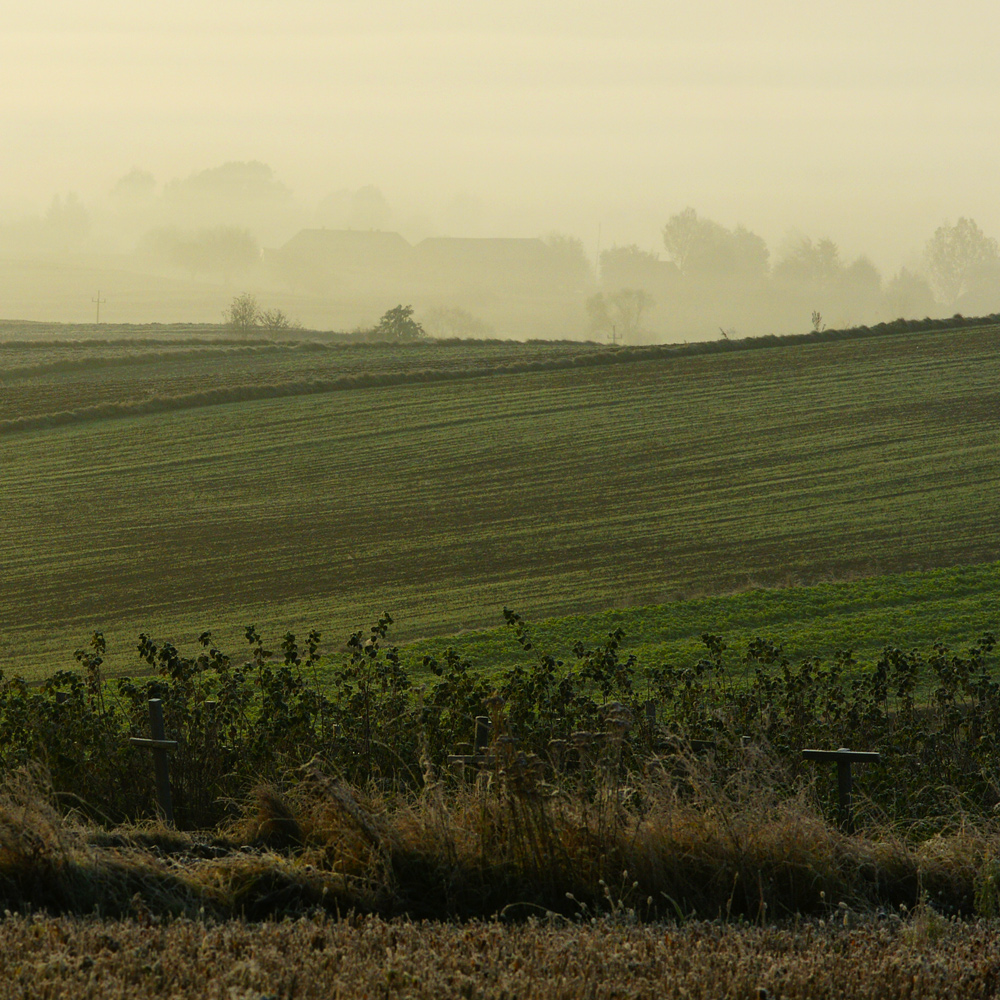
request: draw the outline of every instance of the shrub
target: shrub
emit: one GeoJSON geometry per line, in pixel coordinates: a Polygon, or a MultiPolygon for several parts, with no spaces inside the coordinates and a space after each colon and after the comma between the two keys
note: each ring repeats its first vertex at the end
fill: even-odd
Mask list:
{"type": "Polygon", "coordinates": [[[360,785],[373,781],[398,789],[416,789],[439,776],[449,754],[471,739],[479,715],[491,719],[491,752],[500,767],[531,781],[547,776],[594,795],[602,781],[623,782],[691,746],[712,747],[714,775],[724,783],[743,770],[746,740],[772,763],[782,792],[790,796],[809,785],[832,816],[835,797],[833,770],[804,763],[799,752],[806,747],[878,750],[883,760],[863,771],[861,812],[870,820],[923,831],[949,828],[962,816],[990,817],[1000,801],[1000,750],[993,736],[1000,728],[1000,686],[994,676],[995,637],[988,633],[961,654],[938,643],[926,654],[887,646],[873,664],[858,664],[847,650],[825,663],[812,657],[793,665],[775,641],[758,637],[740,656],[715,634],[703,635],[704,654],[693,663],[640,665],[634,656],[622,656],[620,629],[594,647],[577,642],[566,662],[536,648],[526,622],[508,608],[504,618],[527,657],[489,678],[451,649],[423,661],[434,680],[415,691],[398,649],[387,642],[392,620],[388,613],[367,631],[352,634],[340,663],[325,666],[320,686],[320,633],[311,631],[303,642],[289,631],[275,653],[252,624],[246,627],[247,656],[238,660],[220,651],[206,631],[194,656],[142,634],[137,649],[148,675],[107,681],[102,674],[105,646],[100,632],[76,655],[82,670],[58,672],[37,687],[0,675],[0,758],[10,768],[44,762],[58,798],[105,823],[154,813],[149,752],[129,739],[148,736],[148,700],[161,699],[168,736],[178,743],[170,758],[175,814],[182,827],[210,827],[226,819],[261,782],[275,786],[308,766],[320,766],[360,785]]]}

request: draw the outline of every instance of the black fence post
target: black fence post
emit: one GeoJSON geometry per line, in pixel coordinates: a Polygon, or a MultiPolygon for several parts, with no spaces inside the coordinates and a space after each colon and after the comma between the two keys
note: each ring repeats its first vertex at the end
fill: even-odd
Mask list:
{"type": "Polygon", "coordinates": [[[855,833],[853,811],[853,781],[851,769],[851,760],[838,759],[837,764],[838,796],[838,814],[841,825],[847,834],[852,835],[855,833]]]}
{"type": "Polygon", "coordinates": [[[465,765],[491,766],[496,763],[495,755],[490,753],[490,744],[492,724],[488,716],[475,716],[474,740],[472,744],[462,743],[457,744],[456,748],[459,752],[447,756],[447,764],[452,773],[458,778],[464,778],[465,765]]]}

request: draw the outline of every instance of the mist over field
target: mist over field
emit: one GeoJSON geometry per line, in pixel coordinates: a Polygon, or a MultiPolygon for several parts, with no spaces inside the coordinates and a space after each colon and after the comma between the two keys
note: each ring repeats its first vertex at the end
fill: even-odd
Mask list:
{"type": "Polygon", "coordinates": [[[448,0],[411,7],[393,0],[373,4],[179,3],[159,11],[103,0],[82,10],[62,0],[47,0],[11,14],[0,44],[0,318],[89,321],[120,322],[217,322],[234,295],[247,290],[310,328],[346,330],[369,326],[396,303],[411,303],[427,331],[438,336],[562,337],[657,342],[868,324],[901,316],[984,314],[1000,309],[996,242],[1000,220],[995,194],[998,67],[986,40],[992,7],[966,0],[943,17],[933,5],[765,2],[748,11],[729,0],[681,13],[633,0],[611,10],[518,3],[472,9],[448,0]]]}
{"type": "Polygon", "coordinates": [[[909,997],[994,995],[1000,982],[1000,465],[997,461],[1000,351],[1000,68],[996,0],[767,0],[700,3],[410,0],[15,1],[0,30],[0,785],[0,996],[331,996],[384,993],[510,997],[702,995],[909,997]]]}

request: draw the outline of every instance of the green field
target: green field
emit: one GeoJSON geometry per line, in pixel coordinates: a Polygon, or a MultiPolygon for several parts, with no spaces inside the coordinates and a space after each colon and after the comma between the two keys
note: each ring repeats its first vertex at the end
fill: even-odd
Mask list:
{"type": "MultiPolygon", "coordinates": [[[[725,604],[706,599],[738,590],[765,609],[787,598],[754,590],[992,562],[1000,556],[1000,329],[990,327],[696,356],[420,382],[241,402],[0,435],[0,665],[36,674],[65,666],[93,628],[109,634],[115,666],[136,666],[127,652],[140,628],[187,644],[205,627],[231,642],[248,620],[276,636],[287,629],[321,628],[333,647],[386,608],[396,617],[398,642],[496,626],[506,604],[532,619],[688,601],[682,624],[628,628],[639,644],[681,643],[707,629],[726,633],[725,604]]],[[[72,366],[55,346],[0,350],[0,417],[7,419],[222,386],[361,373],[476,368],[566,357],[594,346],[427,344],[414,351],[378,347],[248,350],[200,346],[189,357],[149,358],[172,347],[137,351],[134,363],[89,364],[79,346],[72,366]]],[[[833,617],[842,633],[862,629],[869,643],[912,640],[878,632],[913,621],[903,602],[879,619],[884,584],[868,587],[865,620],[829,610],[824,588],[800,593],[794,612],[775,612],[777,622],[795,620],[795,645],[831,639],[822,622],[833,617]]],[[[997,570],[984,567],[969,626],[978,629],[997,570]]],[[[964,627],[966,612],[943,586],[938,618],[964,627]]],[[[670,609],[639,617],[666,623],[670,609]]],[[[758,627],[733,623],[734,637],[758,627]]],[[[944,628],[926,620],[921,636],[944,628]]]]}
{"type": "Polygon", "coordinates": [[[537,341],[521,345],[503,341],[422,342],[392,346],[373,344],[335,344],[318,341],[284,342],[223,340],[203,337],[184,340],[130,338],[125,340],[0,341],[0,422],[86,408],[104,404],[127,403],[235,387],[277,386],[372,373],[434,375],[513,363],[535,363],[584,355],[600,350],[597,344],[537,341]]]}
{"type": "Polygon", "coordinates": [[[750,641],[760,636],[780,643],[791,662],[814,656],[830,661],[838,650],[851,651],[860,664],[873,663],[886,644],[926,652],[938,641],[959,653],[988,630],[1000,635],[1000,562],[787,588],[754,589],[739,593],[545,619],[527,623],[534,650],[523,652],[512,629],[504,626],[449,637],[420,639],[403,647],[403,659],[418,676],[424,655],[438,656],[449,645],[478,667],[492,671],[514,662],[528,662],[545,652],[572,664],[574,644],[579,641],[593,648],[617,628],[625,632],[620,655],[635,654],[641,667],[690,663],[707,654],[701,637],[706,631],[722,636],[727,646],[726,661],[737,667],[750,641]]]}

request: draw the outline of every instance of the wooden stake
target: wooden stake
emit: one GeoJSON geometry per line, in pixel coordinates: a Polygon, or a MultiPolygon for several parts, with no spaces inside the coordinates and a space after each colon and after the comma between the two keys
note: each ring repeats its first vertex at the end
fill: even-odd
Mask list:
{"type": "Polygon", "coordinates": [[[489,718],[485,716],[477,716],[475,720],[475,730],[474,747],[477,754],[483,754],[487,752],[489,745],[490,738],[491,722],[489,718]]]}
{"type": "Polygon", "coordinates": [[[853,780],[851,770],[851,763],[871,763],[880,761],[880,754],[876,752],[851,751],[843,747],[835,751],[827,751],[811,749],[805,749],[801,751],[803,758],[821,761],[833,761],[837,762],[838,784],[838,810],[840,825],[843,831],[849,835],[853,835],[855,831],[852,800],[853,788],[853,780]]]}
{"type": "Polygon", "coordinates": [[[177,741],[166,739],[162,703],[161,699],[149,699],[150,728],[152,739],[138,738],[131,738],[130,742],[136,745],[150,747],[153,752],[158,804],[160,812],[168,826],[174,826],[174,820],[169,775],[169,751],[177,747],[177,741]]]}

